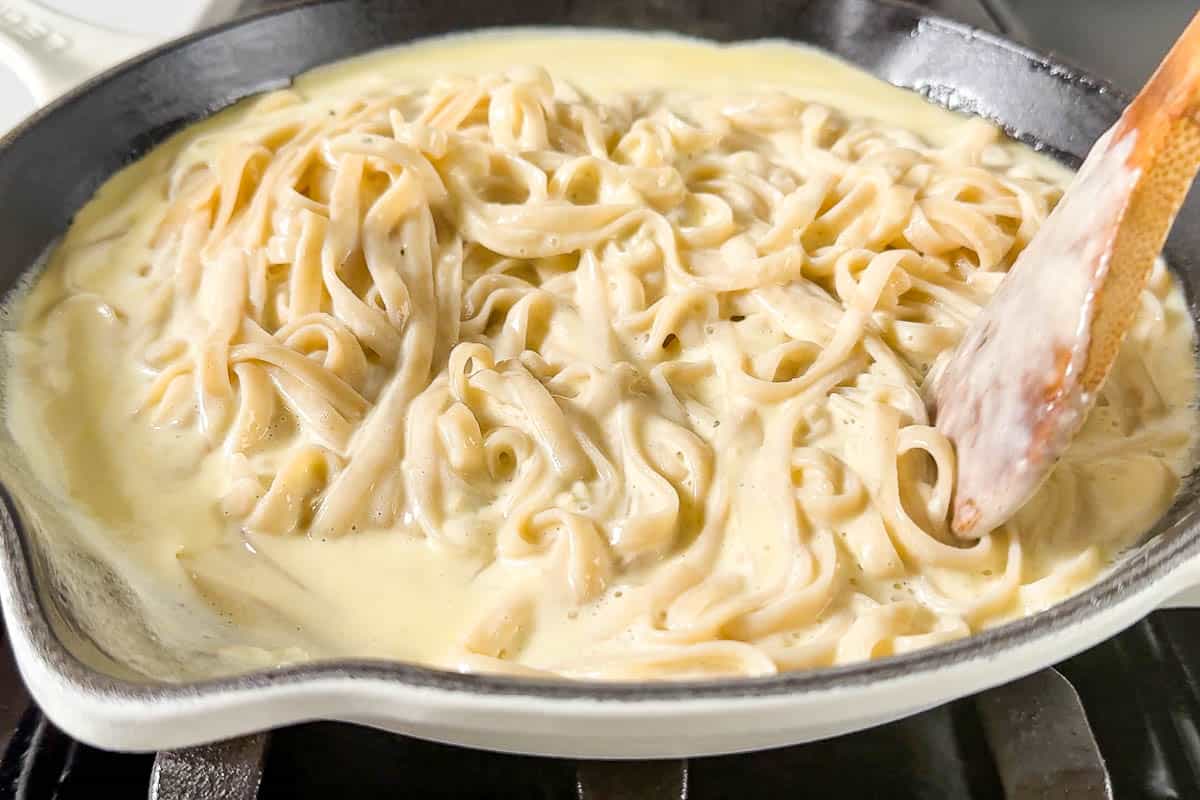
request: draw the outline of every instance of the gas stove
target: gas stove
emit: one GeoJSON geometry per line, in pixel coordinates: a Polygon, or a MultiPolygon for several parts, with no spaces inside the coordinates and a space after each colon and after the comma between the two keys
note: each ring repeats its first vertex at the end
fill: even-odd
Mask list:
{"type": "MultiPolygon", "coordinates": [[[[390,797],[519,798],[606,800],[818,797],[1031,800],[1038,798],[1200,798],[1200,616],[1200,610],[1159,611],[1116,638],[1029,678],[885,726],[821,742],[743,755],[649,762],[592,762],[514,756],[463,749],[337,723],[315,722],[201,748],[139,755],[107,753],[76,742],[55,728],[30,702],[4,644],[0,652],[0,798],[24,798],[127,798],[237,800],[324,797],[339,789],[356,798],[390,797]]],[[[1158,0],[1151,7],[1114,0],[929,0],[920,4],[935,12],[1053,51],[1131,91],[1137,87],[1199,4],[1194,0],[1158,0]]],[[[243,14],[283,3],[253,0],[242,4],[243,14]]]]}

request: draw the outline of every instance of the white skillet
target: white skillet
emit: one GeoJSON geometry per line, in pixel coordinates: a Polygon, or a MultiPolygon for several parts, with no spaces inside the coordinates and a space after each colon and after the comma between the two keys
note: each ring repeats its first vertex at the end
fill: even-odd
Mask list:
{"type": "MultiPolygon", "coordinates": [[[[1121,566],[1121,581],[1087,597],[1001,630],[908,657],[776,679],[641,687],[525,682],[500,678],[461,677],[410,666],[357,662],[304,666],[201,684],[170,686],[138,684],[112,678],[84,664],[63,646],[37,596],[27,551],[15,531],[6,525],[0,534],[0,592],[8,635],[30,692],[54,722],[77,739],[108,749],[155,750],[183,747],[310,719],[346,720],[440,741],[489,749],[557,756],[628,758],[691,756],[767,748],[842,734],[905,716],[1028,674],[1104,640],[1158,608],[1200,604],[1200,554],[1183,537],[1162,556],[1170,567],[1147,567],[1137,554],[1121,566]],[[1158,576],[1152,581],[1137,577],[1149,569],[1158,576]]],[[[0,59],[14,69],[41,103],[100,69],[153,44],[150,38],[117,34],[52,13],[25,0],[0,0],[0,59]]],[[[230,12],[231,0],[210,0],[196,24],[230,12]]],[[[975,43],[991,37],[962,29],[975,43]]]]}

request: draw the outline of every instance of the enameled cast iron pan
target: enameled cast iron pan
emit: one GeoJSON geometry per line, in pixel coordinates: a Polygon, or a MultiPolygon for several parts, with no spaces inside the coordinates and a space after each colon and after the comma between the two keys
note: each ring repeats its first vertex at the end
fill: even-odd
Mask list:
{"type": "MultiPolygon", "coordinates": [[[[87,636],[56,589],[55,570],[19,502],[5,494],[6,518],[0,528],[0,591],[7,627],[26,682],[49,716],[67,732],[92,744],[115,749],[161,749],[188,745],[306,719],[337,718],[458,744],[547,755],[613,757],[698,755],[776,746],[848,732],[912,713],[1035,671],[1104,639],[1200,583],[1200,533],[1194,516],[1200,502],[1194,475],[1152,536],[1097,585],[1045,612],[960,641],[876,662],[758,679],[628,685],[460,675],[400,663],[351,661],[313,664],[188,685],[140,681],[109,643],[87,636]]],[[[611,0],[601,3],[566,0],[512,0],[488,4],[453,0],[342,0],[304,5],[251,18],[177,41],[107,72],[35,115],[0,144],[0,285],[7,291],[33,266],[104,179],[182,126],[253,93],[280,87],[311,67],[419,37],[487,26],[549,24],[677,31],[722,40],[783,37],[818,46],[895,84],[917,90],[936,103],[995,119],[1011,134],[1075,166],[1093,141],[1113,123],[1126,100],[1106,84],[1001,39],[902,6],[867,0],[689,0],[611,0]]],[[[1194,201],[1180,214],[1167,255],[1182,280],[1194,315],[1200,268],[1200,209],[1194,201]]]]}

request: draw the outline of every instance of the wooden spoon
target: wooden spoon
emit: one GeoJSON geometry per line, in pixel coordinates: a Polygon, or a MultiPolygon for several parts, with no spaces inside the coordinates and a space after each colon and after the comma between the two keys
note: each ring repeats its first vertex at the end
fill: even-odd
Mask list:
{"type": "Polygon", "coordinates": [[[1033,494],[1081,426],[1131,324],[1148,275],[1200,163],[1200,17],[1198,13],[1113,128],[1098,139],[1070,187],[1004,279],[992,300],[970,325],[958,347],[930,383],[930,401],[937,428],[955,444],[957,458],[955,492],[951,512],[951,528],[960,538],[977,538],[1002,524],[1033,494]]]}

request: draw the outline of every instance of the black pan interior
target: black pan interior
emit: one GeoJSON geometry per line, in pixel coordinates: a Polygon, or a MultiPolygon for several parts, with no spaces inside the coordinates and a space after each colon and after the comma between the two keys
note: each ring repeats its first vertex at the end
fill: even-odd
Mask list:
{"type": "MultiPolygon", "coordinates": [[[[1074,166],[1119,113],[1125,99],[1105,83],[985,33],[922,14],[912,7],[869,0],[746,0],[736,4],[711,0],[613,0],[603,3],[563,0],[484,4],[459,0],[341,0],[308,4],[259,16],[170,44],[98,78],[39,113],[0,143],[0,288],[10,289],[67,227],[73,215],[107,177],[182,126],[249,95],[288,84],[290,77],[319,65],[411,39],[472,28],[548,24],[676,31],[720,40],[786,38],[815,45],[949,108],[980,114],[1000,123],[1011,134],[1074,166]]],[[[454,675],[415,666],[360,662],[308,665],[210,682],[211,688],[238,691],[320,675],[371,676],[454,690],[533,694],[545,697],[593,696],[624,700],[777,693],[864,683],[971,658],[1068,626],[1162,575],[1200,547],[1187,519],[1199,500],[1196,481],[1189,478],[1178,501],[1149,539],[1109,579],[1047,612],[944,647],[867,664],[751,680],[630,686],[454,675]]],[[[97,660],[85,641],[64,648],[59,634],[71,628],[70,612],[34,578],[46,570],[23,528],[19,506],[5,496],[11,524],[5,526],[3,541],[22,603],[8,610],[10,623],[25,626],[42,657],[77,684],[95,692],[148,698],[186,692],[188,688],[118,678],[83,665],[97,660]]],[[[1167,249],[1196,317],[1196,283],[1200,276],[1200,208],[1193,197],[1176,225],[1167,249]]]]}

